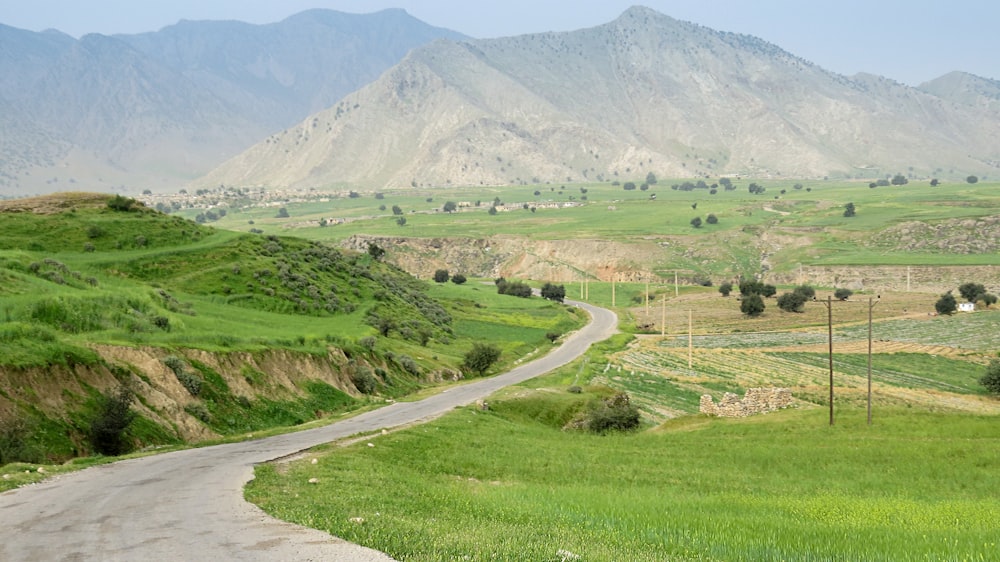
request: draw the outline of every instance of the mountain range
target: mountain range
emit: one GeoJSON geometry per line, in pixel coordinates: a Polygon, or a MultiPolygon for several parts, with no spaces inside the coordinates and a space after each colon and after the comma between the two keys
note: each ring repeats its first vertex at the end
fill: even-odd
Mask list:
{"type": "Polygon", "coordinates": [[[107,36],[92,34],[78,40],[57,31],[33,32],[0,25],[0,193],[31,193],[73,189],[100,190],[178,188],[274,132],[294,124],[377,78],[415,47],[437,38],[463,39],[461,34],[423,24],[402,10],[392,9],[362,16],[320,9],[303,12],[274,24],[254,25],[232,21],[183,21],[153,33],[107,36]]]}
{"type": "Polygon", "coordinates": [[[266,27],[233,22],[183,22],[155,33],[116,37],[86,36],[78,41],[56,32],[34,33],[0,27],[0,160],[0,189],[45,188],[73,173],[111,187],[119,176],[128,188],[246,186],[371,188],[449,185],[495,185],[635,179],[652,172],[664,177],[722,176],[872,178],[901,173],[915,177],[989,176],[1000,166],[1000,82],[956,72],[914,88],[878,76],[834,74],[758,38],[714,30],[671,18],[644,7],[633,7],[608,24],[578,31],[475,40],[421,23],[398,9],[362,16],[311,10],[266,27]]]}

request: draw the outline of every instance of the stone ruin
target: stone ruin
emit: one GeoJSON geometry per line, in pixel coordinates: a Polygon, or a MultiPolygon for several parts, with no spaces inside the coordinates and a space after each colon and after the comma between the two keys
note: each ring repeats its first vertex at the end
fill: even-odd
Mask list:
{"type": "Polygon", "coordinates": [[[775,388],[751,388],[746,390],[745,396],[742,400],[735,394],[726,392],[718,404],[714,403],[711,395],[702,395],[700,399],[700,413],[722,417],[743,417],[770,412],[792,406],[792,398],[791,391],[786,388],[775,388]]]}

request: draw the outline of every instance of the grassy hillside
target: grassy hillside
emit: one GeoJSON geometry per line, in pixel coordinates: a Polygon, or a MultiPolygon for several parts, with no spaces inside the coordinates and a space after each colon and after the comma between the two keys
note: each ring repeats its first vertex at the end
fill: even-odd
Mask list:
{"type": "MultiPolygon", "coordinates": [[[[1000,205],[996,183],[945,183],[932,187],[928,181],[911,180],[907,185],[870,188],[867,181],[806,181],[733,179],[734,189],[710,188],[718,179],[705,180],[706,188],[681,189],[690,179],[662,179],[644,191],[610,183],[421,189],[336,194],[304,192],[284,205],[290,217],[277,219],[274,206],[255,206],[244,197],[231,199],[227,214],[214,225],[235,230],[259,230],[269,234],[294,232],[297,236],[344,244],[357,234],[392,240],[411,239],[387,257],[412,272],[427,276],[437,267],[485,272],[495,262],[511,276],[607,279],[612,267],[622,275],[653,279],[668,278],[678,269],[686,281],[705,276],[718,282],[741,275],[792,276],[802,273],[827,278],[849,278],[856,268],[921,266],[983,267],[1000,265],[996,210],[1000,205]],[[535,257],[547,266],[536,271],[526,269],[524,257],[540,244],[554,253],[535,257]],[[468,252],[469,238],[490,240],[494,254],[468,252]],[[441,211],[446,202],[470,205],[451,213],[441,211]],[[497,200],[505,205],[493,217],[487,213],[497,200]],[[843,216],[848,202],[855,205],[854,217],[843,216]],[[764,187],[764,193],[749,193],[751,182],[764,187]],[[416,239],[435,241],[430,247],[421,247],[416,239]],[[600,249],[590,245],[595,239],[605,243],[600,249]],[[690,222],[696,217],[703,222],[697,229],[690,222]],[[394,205],[404,213],[393,216],[394,205]],[[718,221],[709,225],[709,214],[718,221]]],[[[190,219],[206,211],[196,201],[192,209],[179,212],[190,219]]]]}
{"type": "MultiPolygon", "coordinates": [[[[30,423],[17,431],[30,434],[30,457],[62,459],[90,451],[85,435],[102,396],[122,384],[134,389],[143,422],[135,426],[134,441],[141,446],[201,439],[302,423],[329,413],[358,408],[457,376],[465,351],[492,333],[502,350],[501,366],[551,346],[546,334],[570,331],[586,320],[576,312],[539,299],[502,298],[474,283],[431,287],[369,253],[350,252],[298,238],[217,230],[105,195],[63,194],[38,199],[7,201],[0,210],[0,342],[0,427],[21,419],[30,423]]],[[[0,449],[0,464],[11,456],[0,449]]]]}

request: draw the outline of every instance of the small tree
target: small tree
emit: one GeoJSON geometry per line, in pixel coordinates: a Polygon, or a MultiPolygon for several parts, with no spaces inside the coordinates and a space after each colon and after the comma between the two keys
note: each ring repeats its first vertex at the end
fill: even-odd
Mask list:
{"type": "Polygon", "coordinates": [[[626,190],[635,190],[637,185],[633,182],[629,181],[630,182],[625,182],[623,185],[623,189],[626,190]]]}
{"type": "Polygon", "coordinates": [[[557,285],[550,283],[545,283],[541,289],[541,296],[546,299],[558,302],[563,303],[566,293],[564,285],[557,285]]]}
{"type": "Polygon", "coordinates": [[[695,218],[691,219],[690,224],[695,228],[700,228],[702,225],[702,219],[699,217],[693,217],[695,218]]]}
{"type": "Polygon", "coordinates": [[[807,285],[802,285],[794,288],[794,293],[801,295],[806,300],[813,300],[815,297],[815,289],[807,285]]]}
{"type": "Polygon", "coordinates": [[[403,211],[399,205],[393,205],[391,209],[393,214],[394,215],[398,216],[403,214],[403,211]]]}
{"type": "Polygon", "coordinates": [[[905,185],[908,183],[908,179],[904,175],[897,173],[891,180],[891,184],[898,186],[905,185]]]}
{"type": "Polygon", "coordinates": [[[742,297],[740,309],[743,314],[749,317],[756,317],[761,315],[765,309],[765,305],[762,297],[758,294],[754,293],[747,296],[742,297]]]}
{"type": "Polygon", "coordinates": [[[935,309],[938,314],[945,315],[949,315],[954,314],[957,310],[957,301],[950,291],[941,296],[935,304],[935,309]]]}
{"type": "Polygon", "coordinates": [[[841,301],[846,301],[849,297],[853,295],[853,291],[849,289],[845,288],[839,288],[835,290],[834,295],[835,298],[841,301]]]}
{"type": "Polygon", "coordinates": [[[492,216],[495,216],[497,213],[498,212],[496,207],[495,206],[491,206],[488,211],[488,214],[492,216]]]}
{"type": "Polygon", "coordinates": [[[720,293],[723,297],[728,297],[733,289],[733,286],[731,282],[725,282],[720,285],[718,289],[720,293]]]}
{"type": "Polygon", "coordinates": [[[985,306],[988,308],[997,302],[998,298],[997,296],[989,293],[987,293],[982,296],[982,300],[985,306]]]}
{"type": "Polygon", "coordinates": [[[777,294],[777,290],[775,286],[770,284],[762,284],[760,295],[763,297],[771,297],[777,294]]]}
{"type": "Polygon", "coordinates": [[[107,204],[108,208],[117,211],[129,212],[136,206],[141,205],[134,199],[120,195],[116,195],[110,199],[107,204]]]}
{"type": "Polygon", "coordinates": [[[477,343],[464,355],[463,366],[466,370],[482,376],[492,365],[498,361],[501,355],[501,350],[496,346],[492,344],[477,343]]]}
{"type": "Polygon", "coordinates": [[[287,218],[290,216],[286,208],[285,207],[281,207],[278,211],[276,215],[276,218],[287,218]]]}
{"type": "Polygon", "coordinates": [[[455,202],[449,201],[443,205],[443,211],[450,213],[454,212],[457,208],[457,204],[455,202]]]}
{"type": "Polygon", "coordinates": [[[451,280],[454,284],[459,285],[464,284],[467,280],[466,276],[460,273],[455,273],[451,278],[451,280]]]}
{"type": "Polygon", "coordinates": [[[639,427],[641,418],[637,407],[631,403],[629,395],[623,392],[596,402],[592,403],[585,415],[585,426],[592,432],[602,434],[612,431],[632,431],[639,427]]]}
{"type": "Polygon", "coordinates": [[[856,214],[856,208],[853,202],[850,202],[845,205],[843,215],[845,217],[854,217],[856,214]]]}
{"type": "Polygon", "coordinates": [[[706,219],[706,222],[709,224],[714,225],[718,223],[718,219],[716,215],[712,214],[709,214],[706,219]]]}
{"type": "Polygon", "coordinates": [[[657,180],[656,176],[653,172],[649,172],[646,177],[646,184],[653,185],[657,184],[657,180]]]}
{"type": "Polygon", "coordinates": [[[935,187],[937,187],[940,183],[940,182],[937,178],[933,178],[930,182],[930,186],[935,187]]]}
{"type": "Polygon", "coordinates": [[[991,393],[996,394],[1000,394],[1000,360],[996,359],[992,359],[987,367],[985,375],[980,379],[980,383],[991,393]]]}
{"type": "Polygon", "coordinates": [[[450,277],[448,270],[444,269],[439,269],[435,271],[433,276],[433,280],[438,283],[444,283],[448,281],[450,277]]]}
{"type": "Polygon", "coordinates": [[[979,179],[976,175],[971,175],[966,178],[967,183],[972,184],[973,184],[977,183],[979,179]]]}
{"type": "Polygon", "coordinates": [[[404,226],[408,223],[406,217],[401,216],[396,219],[396,224],[399,226],[404,226]]]}

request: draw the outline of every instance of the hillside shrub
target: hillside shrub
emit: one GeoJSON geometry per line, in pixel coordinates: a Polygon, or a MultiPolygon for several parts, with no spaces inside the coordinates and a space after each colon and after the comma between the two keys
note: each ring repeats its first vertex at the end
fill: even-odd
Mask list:
{"type": "Polygon", "coordinates": [[[132,448],[130,427],[135,420],[137,415],[131,408],[136,396],[128,386],[121,385],[109,394],[100,396],[97,414],[91,422],[89,433],[90,442],[95,451],[104,455],[116,456],[129,452],[132,448]]]}
{"type": "Polygon", "coordinates": [[[451,280],[454,284],[459,285],[465,284],[467,280],[466,276],[460,273],[455,273],[451,278],[451,280]]]}
{"type": "Polygon", "coordinates": [[[546,299],[558,302],[563,302],[566,294],[565,285],[557,285],[550,283],[545,283],[541,289],[541,296],[546,299]]]}
{"type": "Polygon", "coordinates": [[[473,346],[465,355],[462,363],[463,368],[478,375],[482,376],[492,365],[498,361],[501,355],[501,350],[495,345],[476,342],[473,346]]]}
{"type": "Polygon", "coordinates": [[[359,392],[363,394],[373,394],[377,388],[378,380],[374,375],[372,369],[364,365],[357,365],[351,376],[351,381],[359,392]]]}
{"type": "Polygon", "coordinates": [[[34,429],[30,423],[23,416],[14,416],[0,419],[0,466],[14,462],[20,462],[33,463],[41,461],[41,457],[36,448],[31,445],[29,438],[32,434],[34,429]]]}
{"type": "Polygon", "coordinates": [[[640,424],[640,415],[637,407],[631,403],[628,393],[621,392],[600,401],[592,402],[585,414],[585,426],[589,431],[600,434],[604,434],[613,431],[625,432],[637,429],[640,424]]]}
{"type": "Polygon", "coordinates": [[[845,288],[840,288],[835,290],[834,295],[835,298],[841,301],[846,301],[849,297],[853,295],[853,291],[849,289],[845,288]]]}
{"type": "Polygon", "coordinates": [[[200,402],[193,402],[184,407],[185,412],[202,422],[208,424],[211,420],[211,414],[205,405],[200,402]]]}

